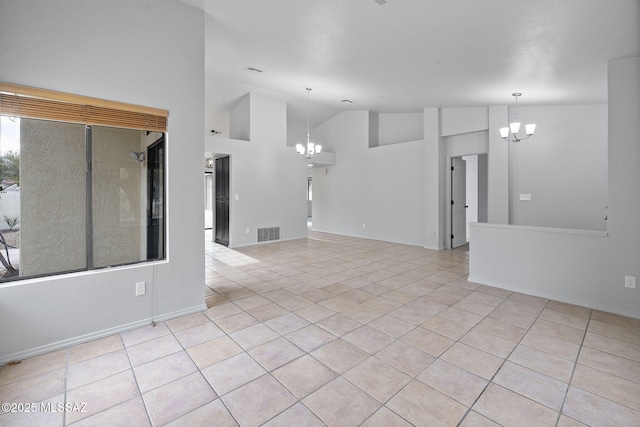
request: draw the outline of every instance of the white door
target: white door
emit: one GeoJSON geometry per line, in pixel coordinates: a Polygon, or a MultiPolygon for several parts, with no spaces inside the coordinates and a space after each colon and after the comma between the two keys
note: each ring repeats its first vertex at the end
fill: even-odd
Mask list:
{"type": "Polygon", "coordinates": [[[453,157],[452,162],[451,189],[452,188],[451,201],[451,247],[454,248],[464,245],[466,241],[466,162],[461,157],[453,157]]]}

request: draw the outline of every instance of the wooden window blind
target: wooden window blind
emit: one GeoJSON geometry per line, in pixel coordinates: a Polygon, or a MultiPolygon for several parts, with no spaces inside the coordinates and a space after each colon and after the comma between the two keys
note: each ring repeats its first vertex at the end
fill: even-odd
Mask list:
{"type": "Polygon", "coordinates": [[[89,125],[98,125],[150,131],[166,132],[169,112],[164,110],[89,97],[5,83],[0,82],[0,115],[77,123],[89,125]]]}

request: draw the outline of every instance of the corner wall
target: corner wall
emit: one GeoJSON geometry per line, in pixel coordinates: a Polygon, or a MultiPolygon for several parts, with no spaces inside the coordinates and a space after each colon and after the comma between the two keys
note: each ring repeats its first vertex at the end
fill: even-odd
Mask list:
{"type": "Polygon", "coordinates": [[[166,109],[170,111],[167,147],[167,261],[41,278],[0,285],[0,363],[22,358],[149,323],[152,318],[158,320],[204,309],[203,208],[202,160],[204,133],[204,13],[173,0],[156,0],[152,3],[144,0],[70,0],[63,2],[33,2],[3,0],[0,16],[0,79],[6,82],[166,109]],[[147,281],[147,295],[135,297],[135,282],[147,281]]]}

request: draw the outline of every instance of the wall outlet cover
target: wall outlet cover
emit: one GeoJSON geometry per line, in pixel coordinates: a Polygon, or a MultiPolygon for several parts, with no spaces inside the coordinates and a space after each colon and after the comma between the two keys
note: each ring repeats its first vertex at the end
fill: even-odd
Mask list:
{"type": "Polygon", "coordinates": [[[141,296],[145,294],[146,292],[146,283],[144,282],[137,282],[136,285],[136,296],[141,296]]]}
{"type": "Polygon", "coordinates": [[[636,287],[636,277],[634,276],[625,276],[625,287],[628,288],[635,289],[636,287]]]}

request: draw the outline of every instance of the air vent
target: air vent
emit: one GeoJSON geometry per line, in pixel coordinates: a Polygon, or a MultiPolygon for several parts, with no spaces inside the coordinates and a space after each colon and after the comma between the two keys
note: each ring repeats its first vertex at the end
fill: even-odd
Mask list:
{"type": "Polygon", "coordinates": [[[271,227],[269,228],[261,228],[257,229],[257,241],[262,242],[280,240],[280,227],[271,227]]]}

